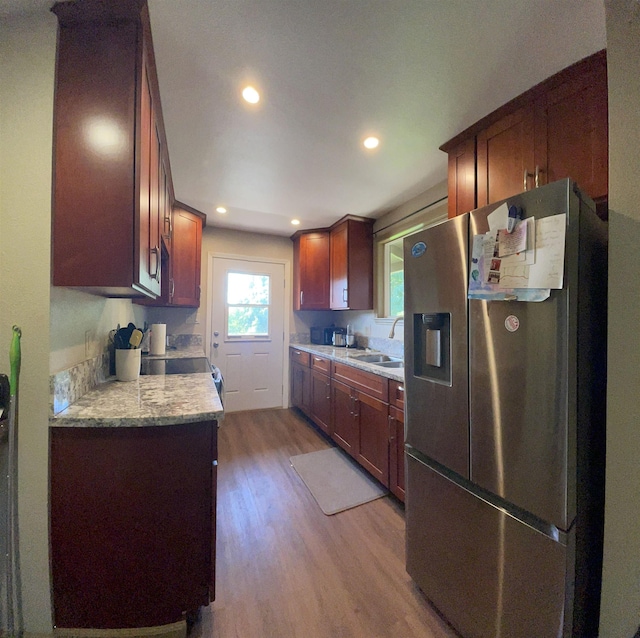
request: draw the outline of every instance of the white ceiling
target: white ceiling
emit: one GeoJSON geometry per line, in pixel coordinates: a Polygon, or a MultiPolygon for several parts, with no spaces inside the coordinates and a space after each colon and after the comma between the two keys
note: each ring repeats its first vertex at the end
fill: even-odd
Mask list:
{"type": "MultiPolygon", "coordinates": [[[[604,2],[596,0],[149,0],[154,45],[176,198],[208,214],[208,224],[286,235],[295,231],[289,220],[297,216],[303,229],[329,225],[347,213],[377,217],[446,179],[446,156],[438,147],[486,114],[562,68],[605,47],[604,2]],[[252,82],[264,96],[258,107],[249,108],[239,97],[244,82],[252,82]],[[372,153],[364,150],[360,142],[369,133],[378,134],[382,145],[372,153]],[[226,217],[213,212],[219,204],[229,208],[226,217]]],[[[51,0],[0,0],[0,13],[50,6],[51,0]]]]}

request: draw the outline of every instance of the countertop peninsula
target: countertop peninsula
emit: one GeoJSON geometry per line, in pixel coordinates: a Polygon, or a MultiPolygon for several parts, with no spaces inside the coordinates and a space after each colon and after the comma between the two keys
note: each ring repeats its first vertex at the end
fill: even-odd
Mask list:
{"type": "MultiPolygon", "coordinates": [[[[134,427],[170,425],[223,419],[223,407],[211,374],[207,373],[141,376],[135,381],[121,382],[112,377],[83,396],[64,410],[50,418],[50,426],[55,427],[134,427]]],[[[152,359],[205,357],[202,348],[192,348],[168,350],[165,355],[148,355],[152,359]]]]}

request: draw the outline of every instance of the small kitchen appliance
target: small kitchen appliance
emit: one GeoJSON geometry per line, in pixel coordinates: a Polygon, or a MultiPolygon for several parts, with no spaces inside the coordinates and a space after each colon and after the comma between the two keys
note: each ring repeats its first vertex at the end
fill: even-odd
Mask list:
{"type": "Polygon", "coordinates": [[[339,328],[333,328],[332,344],[337,347],[345,347],[347,344],[347,340],[346,329],[337,327],[339,328]]]}

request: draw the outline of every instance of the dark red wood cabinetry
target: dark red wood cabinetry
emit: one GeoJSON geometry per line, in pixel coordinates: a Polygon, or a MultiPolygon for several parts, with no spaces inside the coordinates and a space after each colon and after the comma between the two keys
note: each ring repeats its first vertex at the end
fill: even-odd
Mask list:
{"type": "Polygon", "coordinates": [[[395,496],[404,502],[405,496],[404,419],[404,385],[398,381],[390,380],[389,385],[389,438],[390,442],[389,457],[389,488],[395,496]]]}
{"type": "Polygon", "coordinates": [[[367,310],[373,308],[373,250],[372,229],[373,219],[348,217],[334,224],[330,231],[330,307],[334,310],[348,309],[353,310],[367,310]]]}
{"type": "Polygon", "coordinates": [[[375,478],[389,489],[399,500],[404,501],[404,388],[401,382],[305,351],[293,346],[290,349],[291,405],[299,409],[375,478]]]}
{"type": "Polygon", "coordinates": [[[53,285],[81,288],[97,294],[128,297],[160,295],[161,286],[161,234],[167,186],[170,175],[148,12],[146,2],[131,0],[108,4],[94,0],[80,2],[60,2],[52,9],[59,19],[59,27],[54,114],[53,285]]]}
{"type": "Polygon", "coordinates": [[[608,122],[606,52],[600,51],[551,77],[489,115],[441,147],[449,156],[449,217],[454,216],[538,186],[569,177],[574,180],[596,203],[600,215],[606,218],[608,189],[608,122]]]}
{"type": "Polygon", "coordinates": [[[329,308],[329,233],[325,230],[317,231],[301,231],[293,235],[294,249],[293,298],[294,310],[323,310],[329,308]]]}
{"type": "Polygon", "coordinates": [[[295,310],[338,310],[343,309],[364,310],[373,308],[373,236],[372,231],[373,219],[348,216],[335,223],[331,228],[308,231],[299,231],[292,236],[294,247],[293,305],[295,310]]]}
{"type": "Polygon", "coordinates": [[[309,353],[293,348],[290,351],[291,377],[291,402],[293,406],[298,408],[309,416],[311,409],[311,382],[310,357],[309,353]]]}
{"type": "Polygon", "coordinates": [[[202,231],[206,222],[206,215],[180,202],[175,202],[168,222],[162,226],[169,229],[166,235],[163,230],[162,287],[159,298],[137,300],[141,305],[169,307],[199,307],[201,292],[201,269],[202,231]]]}
{"type": "Polygon", "coordinates": [[[316,355],[311,355],[310,359],[311,373],[310,381],[311,385],[311,397],[310,416],[321,429],[327,434],[331,434],[331,389],[330,366],[330,360],[316,355]]]}
{"type": "Polygon", "coordinates": [[[194,612],[214,598],[217,431],[217,422],[206,422],[156,427],[73,428],[57,427],[51,429],[50,497],[51,501],[51,553],[54,623],[57,627],[94,629],[152,627],[181,621],[185,612],[194,612]]]}

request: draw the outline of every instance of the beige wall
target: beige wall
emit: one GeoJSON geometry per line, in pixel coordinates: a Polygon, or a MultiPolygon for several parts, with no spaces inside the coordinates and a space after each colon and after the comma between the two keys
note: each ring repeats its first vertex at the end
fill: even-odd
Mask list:
{"type": "Polygon", "coordinates": [[[94,357],[103,352],[107,344],[108,333],[119,324],[124,326],[130,322],[143,327],[146,315],[146,309],[126,299],[107,299],[66,288],[51,287],[50,330],[51,348],[49,366],[52,374],[68,368],[89,358],[94,357]]]}
{"type": "Polygon", "coordinates": [[[607,0],[606,5],[609,94],[609,203],[610,209],[608,393],[605,536],[601,629],[601,638],[631,638],[640,624],[640,403],[638,396],[640,385],[640,249],[640,183],[637,176],[640,163],[640,6],[636,0],[607,0]]]}
{"type": "Polygon", "coordinates": [[[0,370],[7,371],[11,324],[21,325],[23,360],[20,387],[19,435],[19,507],[21,563],[25,627],[29,632],[44,633],[51,630],[48,540],[48,397],[50,340],[49,331],[49,279],[52,124],[52,108],[56,35],[56,20],[52,14],[41,12],[36,18],[0,22],[0,67],[3,71],[0,86],[0,370]]]}
{"type": "MultiPolygon", "coordinates": [[[[217,254],[247,256],[285,261],[289,263],[291,269],[293,258],[293,244],[288,237],[260,234],[233,230],[207,225],[203,232],[201,270],[201,301],[199,309],[174,309],[154,308],[148,309],[147,318],[148,322],[160,322],[167,323],[167,333],[172,334],[199,334],[203,336],[203,342],[206,343],[206,318],[209,301],[208,296],[210,255],[217,254]]],[[[295,319],[290,309],[290,300],[288,301],[290,327],[294,325],[295,319]]]]}

